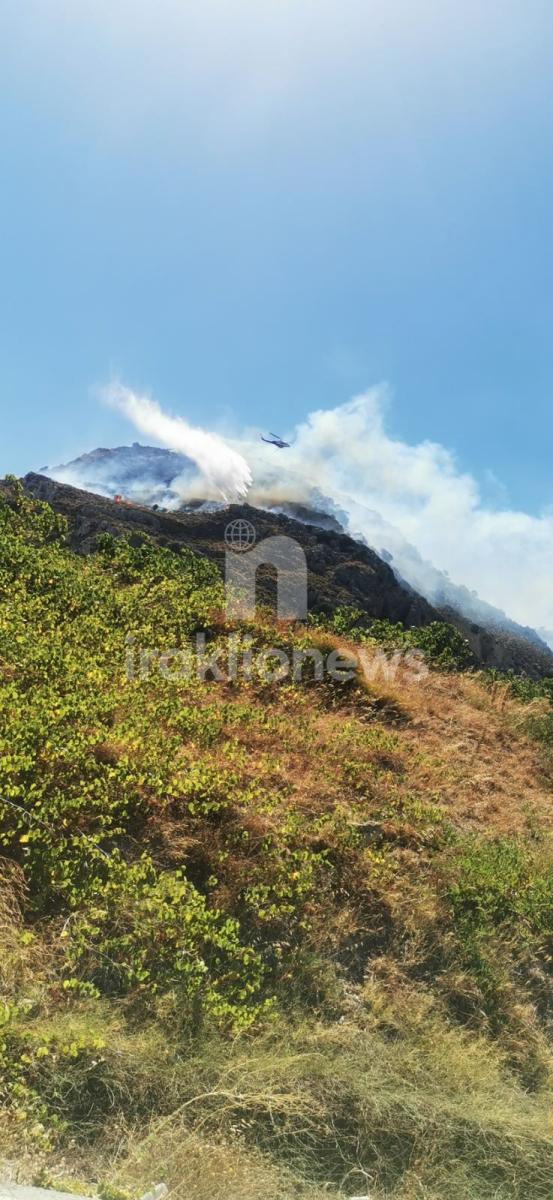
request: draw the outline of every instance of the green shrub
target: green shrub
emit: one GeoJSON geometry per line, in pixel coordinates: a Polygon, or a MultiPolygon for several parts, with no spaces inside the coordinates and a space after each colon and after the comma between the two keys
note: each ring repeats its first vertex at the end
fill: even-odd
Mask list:
{"type": "Polygon", "coordinates": [[[466,638],[453,626],[446,622],[435,621],[425,626],[406,629],[401,623],[393,623],[386,619],[372,619],[363,611],[352,606],[343,605],[337,608],[330,617],[316,616],[311,623],[357,642],[374,642],[388,651],[413,648],[421,650],[427,662],[434,667],[446,671],[462,671],[476,666],[476,660],[466,638]]]}
{"type": "Polygon", "coordinates": [[[150,999],[159,992],[172,991],[178,996],[182,1020],[197,1025],[206,1017],[235,1027],[248,1025],[260,1012],[260,993],[264,972],[260,957],[251,949],[241,945],[239,927],[236,921],[207,906],[205,899],[179,871],[159,873],[148,858],[144,857],[130,866],[122,862],[112,864],[108,881],[90,890],[86,909],[75,915],[67,934],[67,968],[71,979],[91,983],[106,995],[124,995],[138,987],[150,999]]]}
{"type": "Polygon", "coordinates": [[[545,698],[553,705],[553,677],[546,677],[536,680],[524,675],[516,675],[511,671],[503,672],[496,669],[490,669],[480,673],[480,678],[486,687],[491,688],[496,685],[508,685],[510,695],[523,703],[530,703],[535,700],[545,698]]]}

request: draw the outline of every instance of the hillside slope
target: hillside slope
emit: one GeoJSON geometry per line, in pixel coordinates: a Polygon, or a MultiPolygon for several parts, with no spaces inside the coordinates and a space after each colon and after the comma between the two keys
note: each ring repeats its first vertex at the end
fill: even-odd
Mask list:
{"type": "MultiPolygon", "coordinates": [[[[483,666],[521,673],[537,678],[553,674],[553,656],[545,646],[541,647],[522,637],[497,627],[486,629],[452,611],[436,609],[406,584],[398,580],[388,563],[368,547],[334,528],[323,529],[293,518],[244,505],[233,505],[214,511],[167,513],[136,505],[119,505],[107,498],[59,483],[40,475],[28,474],[23,484],[29,493],[48,502],[69,521],[71,547],[81,552],[91,551],[100,532],[145,532],[162,546],[186,546],[207,557],[222,570],[225,550],[224,531],[229,522],[238,518],[249,520],[255,527],[258,541],[268,536],[284,534],[297,540],[306,553],[309,570],[309,611],[330,612],[339,605],[348,604],[358,607],[373,618],[400,622],[407,627],[427,625],[436,620],[449,620],[468,641],[477,663],[483,666]]],[[[259,580],[261,592],[269,601],[273,593],[270,573],[261,571],[259,580]]]]}
{"type": "MultiPolygon", "coordinates": [[[[346,678],[267,678],[261,657],[268,648],[358,652],[329,628],[284,627],[266,612],[243,628],[224,620],[220,574],[204,555],[104,535],[87,556],[67,548],[64,520],[8,482],[0,499],[0,721],[5,743],[0,758],[2,989],[0,1128],[4,1161],[22,1177],[101,1187],[107,1200],[142,1191],[155,1178],[165,1177],[175,1194],[198,1200],[336,1200],[367,1193],[379,1200],[543,1200],[550,1195],[552,1054],[550,1044],[553,895],[551,710],[546,699],[516,700],[511,684],[433,671],[417,678],[403,665],[346,678]],[[187,647],[203,631],[211,651],[252,653],[253,666],[232,678],[170,670],[163,650],[187,647]],[[160,654],[141,671],[140,648],[154,646],[160,654]]],[[[378,645],[364,635],[362,651],[377,664],[378,645]]]]}
{"type": "MultiPolygon", "coordinates": [[[[273,495],[267,483],[250,491],[250,502],[274,513],[282,513],[319,528],[333,528],[337,532],[349,532],[357,541],[369,546],[391,565],[398,579],[424,598],[448,621],[452,621],[470,641],[478,661],[490,666],[538,675],[553,672],[553,658],[550,647],[535,630],[514,621],[502,610],[482,600],[478,594],[457,583],[423,557],[395,526],[386,521],[378,511],[364,507],[354,509],[354,516],[305,480],[291,478],[286,475],[286,460],[280,460],[287,499],[278,498],[280,473],[275,474],[273,495]],[[531,655],[528,650],[529,642],[536,652],[531,655]],[[303,499],[292,498],[299,491],[303,499]],[[357,539],[358,527],[364,531],[357,539]]],[[[132,446],[99,449],[82,455],[70,463],[44,470],[44,474],[56,480],[110,498],[121,492],[129,499],[143,505],[160,504],[177,511],[193,486],[198,487],[196,470],[188,458],[167,449],[141,445],[135,442],[132,446]]]]}

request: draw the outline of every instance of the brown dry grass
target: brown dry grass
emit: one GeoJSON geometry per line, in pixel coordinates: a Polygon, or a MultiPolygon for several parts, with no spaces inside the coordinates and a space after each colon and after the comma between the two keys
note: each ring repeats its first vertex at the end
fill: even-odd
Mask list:
{"type": "MultiPolygon", "coordinates": [[[[505,1157],[497,1178],[521,1171],[533,1179],[528,1196],[545,1197],[542,1159],[549,1151],[548,1103],[528,1104],[527,1125],[518,1123],[517,1110],[527,1101],[522,1090],[511,1093],[503,1076],[506,1062],[533,1055],[551,1079],[549,1058],[534,1009],[513,993],[513,1018],[489,1079],[476,1073],[486,1042],[472,1044],[465,1033],[452,1033],[442,1014],[450,998],[479,1014],[483,995],[470,974],[443,971],[432,996],[430,979],[420,984],[421,963],[432,951],[440,918],[440,899],[428,884],[429,844],[426,840],[425,809],[440,808],[457,829],[490,835],[528,833],[530,818],[546,830],[552,827],[552,806],[539,747],[523,733],[529,708],[510,699],[505,688],[487,691],[477,677],[431,674],[417,683],[404,674],[394,683],[376,682],[336,694],[330,686],[212,686],[197,696],[208,724],[217,709],[221,727],[206,750],[201,728],[184,743],[181,757],[185,772],[201,755],[216,770],[235,769],[239,778],[236,796],[207,832],[183,823],[179,806],[151,805],[147,821],[157,856],[175,865],[185,861],[190,878],[202,880],[217,870],[217,854],[232,845],[224,876],[212,899],[224,910],[236,907],[266,838],[299,816],[303,846],[323,844],[345,886],[334,905],[317,895],[308,906],[313,949],[323,958],[339,945],[348,972],[359,949],[365,980],[351,983],[341,997],[341,1019],[317,1033],[316,1056],[297,1086],[308,1131],[278,1109],[280,1085],[272,1059],[266,1081],[253,1038],[235,1096],[218,1123],[200,1097],[181,1120],[177,1100],[188,1085],[179,1080],[188,1056],[178,1047],[168,1073],[176,1080],[174,1118],[133,1129],[114,1124],[107,1141],[82,1162],[84,1175],[105,1172],[136,1194],[163,1173],[174,1195],[201,1200],[316,1200],[347,1195],[357,1185],[356,1140],[361,1130],[376,1178],[390,1154],[390,1143],[412,1145],[413,1165],[400,1165],[390,1191],[371,1188],[374,1196],[441,1198],[445,1191],[460,1200],[520,1196],[508,1183],[486,1192],[468,1146],[460,1153],[459,1180],[444,1167],[461,1137],[493,1142],[493,1155],[505,1157]],[[343,1176],[319,1184],[318,1154],[345,1158],[343,1176]],[[366,846],[352,850],[343,827],[368,830],[366,846]],[[263,1076],[251,1113],[244,1102],[259,1073],[263,1076]],[[392,852],[380,868],[377,851],[383,842],[392,852]],[[428,1179],[419,1191],[419,1151],[428,1179]],[[476,1182],[467,1184],[464,1173],[468,1161],[476,1182]],[[410,1022],[416,1025],[402,1049],[401,1041],[410,1022]],[[452,1096],[447,1091],[451,1076],[459,1077],[452,1096]],[[467,1096],[475,1106],[467,1126],[467,1096]],[[409,804],[420,809],[411,822],[409,804]],[[527,1160],[518,1146],[530,1145],[527,1160]],[[404,1088],[406,1066],[413,1075],[404,1088]],[[504,1089],[505,1112],[498,1103],[504,1089]]],[[[9,993],[23,976],[45,1017],[53,1010],[47,948],[21,946],[18,921],[19,876],[13,875],[0,890],[0,921],[9,933],[2,982],[9,993]]],[[[281,1071],[295,1034],[285,1026],[274,1060],[281,1071]]],[[[162,1057],[154,1046],[148,1070],[165,1094],[162,1057]]],[[[127,1032],[107,1037],[116,1064],[124,1061],[127,1032]]],[[[137,1063],[148,1063],[146,1046],[132,1044],[137,1063]]],[[[310,1033],[301,1035],[302,1054],[312,1050],[310,1033]]],[[[128,1086],[136,1091],[136,1068],[133,1064],[128,1086]]],[[[290,1058],[285,1074],[294,1081],[294,1062],[290,1058]]],[[[3,1133],[6,1144],[15,1144],[13,1130],[3,1133]]]]}
{"type": "MultiPolygon", "coordinates": [[[[378,802],[393,794],[396,800],[415,793],[443,807],[449,820],[459,829],[475,829],[493,836],[528,832],[529,821],[537,821],[543,830],[553,829],[553,806],[550,783],[545,776],[540,747],[523,732],[530,708],[508,697],[506,688],[485,689],[477,677],[432,673],[419,682],[404,675],[394,684],[377,682],[332,706],[324,689],[263,689],[263,695],[252,685],[247,695],[266,722],[228,723],[221,736],[248,751],[240,773],[272,791],[276,803],[278,796],[310,815],[328,812],[340,804],[359,799],[344,778],[343,761],[350,756],[361,766],[366,763],[365,800],[378,802]],[[379,750],[362,740],[368,729],[381,729],[393,732],[398,744],[391,751],[379,750]],[[351,727],[351,748],[343,742],[344,721],[351,727]],[[278,718],[278,731],[267,723],[268,713],[278,718]]],[[[229,706],[244,702],[244,689],[224,688],[224,699],[229,706]]],[[[335,639],[335,645],[347,651],[353,649],[335,639]]]]}
{"type": "Polygon", "coordinates": [[[476,677],[435,674],[418,684],[406,682],[401,691],[401,698],[412,718],[402,733],[402,743],[409,757],[410,785],[428,796],[434,794],[457,826],[477,829],[492,836],[527,832],[529,817],[538,821],[543,830],[553,828],[553,805],[550,785],[545,778],[540,747],[524,733],[529,707],[507,698],[504,692],[488,693],[476,677]]]}

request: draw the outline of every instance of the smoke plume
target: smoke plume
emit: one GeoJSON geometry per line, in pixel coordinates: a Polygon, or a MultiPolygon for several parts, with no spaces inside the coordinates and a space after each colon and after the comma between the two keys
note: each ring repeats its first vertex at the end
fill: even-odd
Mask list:
{"type": "Polygon", "coordinates": [[[412,445],[391,437],[384,422],[389,398],[385,388],[375,388],[330,411],[314,411],[286,439],[293,444],[283,451],[260,441],[260,430],[250,430],[230,441],[191,426],[181,418],[167,416],[155,402],[117,383],[105,395],[145,436],[171,449],[164,451],[137,446],[97,452],[49,472],[55,478],[108,494],[118,490],[139,501],[177,509],[191,497],[230,501],[247,497],[251,504],[293,511],[293,505],[309,506],[334,515],[350,535],[361,538],[390,561],[397,573],[432,602],[452,605],[476,621],[487,622],[486,601],[523,624],[539,628],[549,641],[553,627],[553,513],[534,514],[485,504],[476,479],[460,470],[452,453],[433,441],[412,445]]]}
{"type": "MultiPolygon", "coordinates": [[[[244,499],[252,480],[248,464],[240,453],[225,443],[218,435],[190,426],[183,418],[169,416],[150,398],[138,394],[119,383],[113,383],[103,391],[105,401],[123,413],[140,432],[191,460],[195,463],[207,487],[227,501],[244,499]]],[[[179,492],[178,480],[173,480],[174,491],[179,492]]]]}
{"type": "Polygon", "coordinates": [[[447,601],[447,591],[453,587],[448,577],[465,586],[464,610],[469,614],[472,591],[522,623],[553,630],[553,514],[548,512],[535,516],[518,510],[488,506],[483,500],[478,483],[472,476],[459,470],[453,454],[430,440],[413,446],[392,438],[384,427],[388,399],[386,388],[375,388],[330,411],[316,411],[297,427],[291,450],[281,452],[265,446],[255,452],[250,440],[239,444],[251,464],[255,483],[248,497],[253,504],[273,496],[314,503],[324,495],[341,514],[348,532],[354,536],[362,535],[377,551],[390,551],[396,570],[431,601],[447,601]]]}

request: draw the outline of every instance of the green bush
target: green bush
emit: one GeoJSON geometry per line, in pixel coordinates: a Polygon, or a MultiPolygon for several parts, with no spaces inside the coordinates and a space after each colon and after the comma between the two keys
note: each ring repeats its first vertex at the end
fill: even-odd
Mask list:
{"type": "Polygon", "coordinates": [[[543,871],[538,868],[527,848],[509,839],[481,843],[475,839],[460,850],[456,862],[456,882],[450,886],[449,894],[456,922],[462,927],[488,930],[502,925],[523,923],[524,935],[548,928],[553,916],[553,873],[543,871]]]}
{"type": "Polygon", "coordinates": [[[426,661],[432,666],[445,671],[462,671],[476,666],[476,660],[466,638],[453,626],[446,622],[437,621],[421,627],[406,628],[399,623],[393,623],[386,619],[372,619],[363,611],[352,606],[343,605],[337,608],[330,617],[316,616],[311,623],[356,642],[374,642],[388,651],[413,648],[421,650],[426,661]]]}
{"type": "Polygon", "coordinates": [[[536,680],[524,675],[515,675],[512,671],[504,672],[494,669],[490,669],[481,673],[480,677],[485,686],[490,688],[496,685],[508,684],[510,696],[524,703],[530,703],[535,700],[545,698],[553,705],[553,677],[546,677],[536,680]]]}

